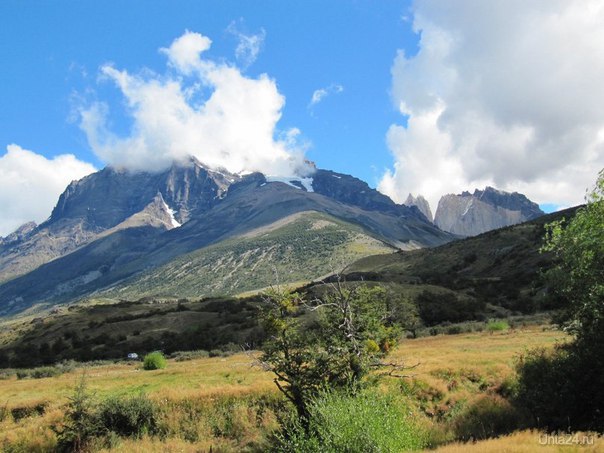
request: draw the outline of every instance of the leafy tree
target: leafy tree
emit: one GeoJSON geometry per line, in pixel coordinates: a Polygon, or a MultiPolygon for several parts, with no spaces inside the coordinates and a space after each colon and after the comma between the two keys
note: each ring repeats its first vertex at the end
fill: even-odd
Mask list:
{"type": "Polygon", "coordinates": [[[392,294],[387,299],[387,307],[389,314],[389,320],[393,325],[398,325],[404,330],[409,332],[413,338],[417,338],[417,331],[423,327],[422,319],[419,314],[417,305],[412,302],[407,296],[401,295],[396,295],[392,294]]]}
{"type": "Polygon", "coordinates": [[[559,262],[551,274],[555,292],[566,301],[564,313],[560,320],[565,329],[576,336],[579,341],[590,343],[595,341],[601,344],[604,337],[604,268],[604,169],[600,173],[594,189],[587,197],[587,205],[579,209],[572,220],[554,222],[546,226],[546,243],[542,250],[553,252],[559,262]]]}
{"type": "Polygon", "coordinates": [[[554,222],[546,226],[546,243],[542,250],[554,253],[558,261],[548,276],[555,292],[565,303],[562,313],[558,320],[562,328],[574,336],[574,341],[558,347],[552,352],[534,351],[523,357],[518,365],[519,382],[517,399],[527,406],[541,426],[545,425],[550,429],[582,429],[604,431],[604,357],[602,353],[604,345],[604,171],[601,171],[593,191],[587,197],[587,205],[578,209],[572,220],[554,222]]]}
{"type": "MultiPolygon", "coordinates": [[[[385,365],[380,361],[394,345],[400,331],[388,321],[386,293],[382,288],[362,286],[347,287],[338,281],[320,300],[308,301],[300,294],[273,290],[266,294],[267,307],[262,314],[263,324],[270,338],[264,343],[261,361],[267,370],[274,372],[276,386],[294,405],[301,420],[307,420],[309,415],[308,408],[309,402],[323,390],[341,390],[354,393],[367,383],[369,370],[385,365]]],[[[391,364],[394,370],[401,367],[391,364]]]]}

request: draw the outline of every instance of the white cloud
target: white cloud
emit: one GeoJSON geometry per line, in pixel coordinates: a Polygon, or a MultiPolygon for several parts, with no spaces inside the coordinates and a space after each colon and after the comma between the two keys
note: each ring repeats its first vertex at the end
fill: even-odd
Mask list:
{"type": "Polygon", "coordinates": [[[591,186],[598,172],[604,165],[604,92],[601,88],[604,72],[604,6],[600,1],[568,0],[488,2],[462,1],[446,3],[418,0],[415,5],[413,27],[421,36],[418,54],[410,58],[400,50],[392,66],[392,93],[395,104],[408,121],[406,126],[391,125],[386,140],[395,160],[394,171],[386,171],[379,188],[401,202],[410,192],[426,194],[434,208],[440,194],[465,190],[490,184],[502,189],[520,191],[539,203],[570,205],[582,202],[586,188],[591,186]]]}
{"type": "Polygon", "coordinates": [[[235,55],[238,61],[246,68],[256,61],[257,58],[264,43],[266,36],[266,31],[262,28],[259,33],[249,35],[242,32],[239,28],[243,20],[238,21],[234,21],[228,26],[227,31],[235,36],[238,40],[238,44],[235,50],[235,55]]]}
{"type": "Polygon", "coordinates": [[[237,67],[203,58],[203,52],[209,49],[211,41],[201,34],[188,32],[176,39],[169,48],[161,49],[175,74],[157,75],[145,71],[140,74],[132,74],[109,65],[102,66],[101,73],[114,82],[125,98],[128,110],[133,122],[129,136],[120,137],[107,128],[108,106],[98,103],[81,111],[81,125],[94,152],[108,164],[133,170],[160,170],[169,166],[171,162],[192,155],[211,167],[222,167],[233,172],[256,171],[277,175],[288,175],[307,172],[302,149],[292,139],[295,135],[276,129],[286,100],[278,91],[275,81],[265,74],[255,78],[245,77],[237,67]]]}
{"type": "Polygon", "coordinates": [[[334,94],[338,94],[344,91],[344,87],[339,84],[332,84],[327,87],[321,88],[314,91],[312,95],[311,100],[309,104],[309,108],[311,108],[320,102],[329,95],[334,94]]]}
{"type": "Polygon", "coordinates": [[[182,36],[173,41],[169,48],[161,48],[160,52],[167,55],[170,64],[178,71],[186,75],[190,75],[193,71],[199,71],[203,69],[203,63],[200,59],[200,54],[206,51],[211,47],[212,41],[208,38],[198,33],[194,33],[187,30],[182,36]]]}
{"type": "Polygon", "coordinates": [[[7,152],[0,159],[0,211],[2,215],[0,219],[0,235],[5,236],[27,221],[35,221],[39,223],[47,219],[59,196],[70,182],[81,178],[97,170],[91,165],[77,159],[74,155],[68,154],[60,155],[48,160],[43,156],[24,149],[15,144],[7,145],[7,152]]]}

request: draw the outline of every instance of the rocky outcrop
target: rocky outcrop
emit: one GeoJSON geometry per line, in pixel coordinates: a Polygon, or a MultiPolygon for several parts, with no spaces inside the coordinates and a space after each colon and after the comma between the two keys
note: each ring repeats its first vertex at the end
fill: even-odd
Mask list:
{"type": "Polygon", "coordinates": [[[410,207],[414,206],[425,216],[428,221],[432,222],[434,221],[429,203],[422,195],[414,196],[410,193],[406,200],[403,204],[410,207]]]}
{"type": "Polygon", "coordinates": [[[32,221],[26,223],[22,225],[13,232],[5,237],[0,237],[0,245],[6,245],[14,242],[21,241],[25,239],[31,235],[38,225],[32,221]]]}
{"type": "Polygon", "coordinates": [[[439,202],[434,221],[435,225],[444,231],[463,236],[474,236],[495,229],[516,224],[539,217],[544,214],[536,203],[532,202],[525,196],[516,192],[510,193],[498,190],[487,186],[483,191],[476,189],[473,194],[467,192],[457,195],[449,194],[442,197],[439,202]]]}

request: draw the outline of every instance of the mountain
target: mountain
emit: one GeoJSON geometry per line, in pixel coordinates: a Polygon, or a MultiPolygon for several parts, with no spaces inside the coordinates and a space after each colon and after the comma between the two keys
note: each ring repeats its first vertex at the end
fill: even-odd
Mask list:
{"type": "MultiPolygon", "coordinates": [[[[216,204],[225,193],[229,185],[241,177],[225,172],[215,172],[205,167],[193,157],[184,162],[174,163],[169,170],[159,173],[133,173],[108,167],[77,181],[73,181],[61,195],[49,219],[19,240],[0,244],[0,283],[24,274],[52,260],[70,253],[76,249],[95,240],[108,231],[132,226],[128,219],[147,208],[159,193],[176,220],[180,225],[195,216],[201,215],[216,204]]],[[[159,226],[148,215],[149,225],[159,226]]]]}
{"type": "Polygon", "coordinates": [[[410,193],[406,200],[403,204],[410,207],[413,206],[417,207],[421,213],[425,216],[428,221],[432,222],[434,221],[433,217],[429,203],[422,195],[414,196],[410,193]]]}
{"type": "Polygon", "coordinates": [[[531,201],[525,196],[516,192],[510,193],[498,190],[487,186],[484,190],[475,190],[473,194],[467,192],[457,195],[449,194],[442,197],[439,202],[435,215],[434,224],[444,231],[463,236],[474,236],[484,232],[507,226],[516,224],[542,216],[544,213],[537,204],[531,201]]]}
{"type": "Polygon", "coordinates": [[[276,283],[274,268],[285,283],[319,277],[363,255],[396,249],[412,249],[443,244],[455,237],[434,227],[416,208],[399,205],[358,179],[351,176],[319,169],[306,178],[271,178],[257,172],[243,176],[209,169],[194,159],[176,164],[159,174],[129,172],[107,168],[71,184],[61,196],[49,220],[40,226],[25,240],[0,249],[0,314],[17,313],[39,304],[50,305],[71,301],[103,292],[137,295],[183,291],[186,295],[231,294],[276,283]],[[250,273],[249,268],[265,270],[250,273]],[[223,287],[214,283],[224,279],[223,287]]]}
{"type": "MultiPolygon", "coordinates": [[[[128,352],[162,349],[166,352],[224,347],[229,343],[252,345],[263,337],[256,320],[257,306],[263,302],[259,295],[235,298],[218,297],[210,298],[186,297],[206,290],[210,284],[219,292],[245,279],[245,272],[255,274],[261,280],[268,277],[274,284],[274,270],[269,264],[282,262],[281,253],[290,253],[291,260],[284,268],[296,275],[282,274],[283,278],[298,279],[307,267],[312,274],[331,256],[330,246],[344,253],[356,254],[358,245],[363,245],[371,255],[354,262],[344,272],[345,284],[363,283],[383,286],[393,297],[393,301],[408,301],[406,307],[420,316],[419,321],[407,325],[410,331],[419,333],[458,332],[460,327],[449,323],[509,316],[520,322],[548,319],[548,315],[538,313],[560,307],[550,293],[542,273],[554,264],[554,256],[540,252],[545,223],[574,216],[574,208],[518,225],[512,226],[431,248],[378,254],[380,243],[362,236],[361,228],[352,231],[345,222],[321,213],[302,212],[235,238],[192,252],[155,269],[150,269],[96,295],[89,303],[55,309],[47,316],[28,317],[0,325],[0,366],[34,366],[68,359],[87,360],[124,357],[128,352]],[[245,268],[244,273],[232,272],[237,266],[245,268]],[[61,344],[49,351],[46,345],[61,344]],[[314,236],[317,241],[309,241],[305,235],[314,236]],[[305,255],[313,256],[314,260],[304,259],[305,255]],[[266,260],[256,259],[264,253],[266,260]]],[[[315,282],[300,288],[311,298],[325,290],[325,283],[315,282]]],[[[263,283],[250,281],[253,288],[263,283]]]]}

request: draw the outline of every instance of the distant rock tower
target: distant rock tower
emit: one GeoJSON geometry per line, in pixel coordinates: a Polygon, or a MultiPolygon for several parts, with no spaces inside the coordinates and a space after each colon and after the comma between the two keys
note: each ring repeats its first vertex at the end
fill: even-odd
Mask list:
{"type": "Polygon", "coordinates": [[[415,197],[410,193],[406,200],[403,204],[410,207],[413,206],[417,207],[422,214],[431,222],[434,221],[429,203],[421,194],[415,197]]]}
{"type": "Polygon", "coordinates": [[[537,204],[533,202],[523,195],[516,192],[512,193],[501,191],[487,186],[484,190],[475,190],[473,194],[466,191],[459,195],[449,194],[441,197],[435,215],[434,224],[444,231],[463,236],[474,236],[495,229],[528,221],[544,214],[537,204]]]}

